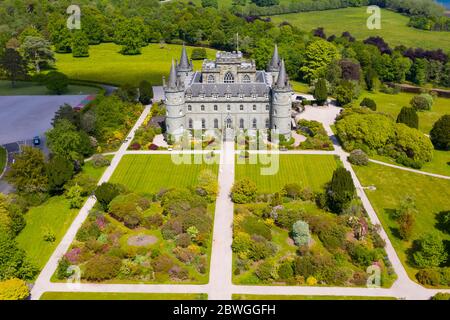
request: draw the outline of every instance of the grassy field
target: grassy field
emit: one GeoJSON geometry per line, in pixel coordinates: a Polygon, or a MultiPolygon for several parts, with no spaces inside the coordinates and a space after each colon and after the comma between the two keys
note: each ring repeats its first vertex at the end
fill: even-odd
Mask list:
{"type": "Polygon", "coordinates": [[[436,220],[436,214],[443,211],[450,210],[450,181],[431,177],[371,163],[366,167],[353,166],[363,186],[375,185],[376,191],[365,190],[367,194],[404,266],[411,278],[415,280],[414,276],[417,270],[407,263],[407,251],[411,248],[412,242],[401,241],[396,235],[397,231],[397,223],[392,219],[390,215],[394,210],[398,209],[402,200],[407,196],[412,196],[415,200],[417,209],[416,220],[412,239],[416,239],[428,232],[435,232],[440,235],[443,239],[450,240],[450,236],[442,232],[435,228],[436,220]]]}
{"type": "Polygon", "coordinates": [[[0,176],[3,172],[4,168],[6,165],[6,150],[2,147],[0,145],[0,176]]]}
{"type": "MultiPolygon", "coordinates": [[[[26,226],[17,237],[17,241],[20,248],[24,249],[27,253],[28,258],[40,269],[43,267],[62,238],[79,211],[78,209],[69,209],[69,201],[63,196],[56,196],[51,198],[41,205],[30,209],[25,215],[26,221],[26,226]],[[47,242],[42,238],[49,232],[55,235],[56,239],[54,242],[47,242]]],[[[84,172],[93,178],[98,179],[106,168],[101,168],[95,169],[89,162],[84,165],[84,172]]]]}
{"type": "MultiPolygon", "coordinates": [[[[400,111],[403,106],[410,106],[410,101],[414,96],[414,94],[405,93],[393,94],[387,94],[380,92],[370,92],[364,91],[359,98],[354,104],[359,105],[363,98],[367,97],[373,99],[377,105],[377,111],[385,112],[392,115],[396,119],[400,111]]],[[[419,129],[423,132],[427,134],[429,133],[434,123],[444,114],[450,114],[450,99],[439,97],[435,99],[431,111],[418,112],[419,118],[419,129]]]]}
{"type": "Polygon", "coordinates": [[[370,15],[366,13],[366,7],[357,7],[353,8],[348,8],[332,10],[296,13],[274,16],[271,17],[273,22],[277,24],[286,21],[306,31],[310,31],[318,27],[323,27],[327,36],[334,34],[339,36],[343,31],[348,31],[359,40],[363,40],[370,36],[382,36],[390,46],[404,45],[408,47],[420,47],[428,49],[432,49],[441,48],[446,51],[450,50],[449,32],[438,32],[415,29],[407,26],[409,18],[400,14],[387,10],[381,9],[381,29],[369,30],[366,25],[366,21],[370,15]]]}
{"type": "MultiPolygon", "coordinates": [[[[86,58],[73,58],[71,54],[56,54],[56,66],[58,70],[68,75],[71,79],[91,81],[121,85],[127,83],[136,85],[143,80],[147,80],[154,84],[161,84],[163,76],[168,76],[170,69],[172,59],[179,59],[181,54],[181,46],[168,44],[161,48],[159,44],[151,44],[142,49],[142,54],[133,56],[126,56],[119,53],[121,47],[112,43],[106,43],[90,47],[90,56],[86,58]]],[[[207,49],[208,57],[212,59],[215,55],[215,50],[207,49]]],[[[194,68],[200,68],[202,61],[194,61],[194,68]]],[[[193,48],[187,47],[188,56],[190,56],[193,48]]]]}
{"type": "Polygon", "coordinates": [[[397,300],[393,297],[387,297],[365,296],[367,297],[361,296],[329,296],[323,295],[325,296],[309,295],[263,295],[241,294],[233,294],[232,297],[233,300],[397,300]]]}
{"type": "MultiPolygon", "coordinates": [[[[51,94],[45,86],[30,82],[17,82],[14,88],[11,87],[11,82],[4,80],[0,80],[0,96],[28,95],[49,95],[51,94]]],[[[95,87],[76,85],[70,85],[68,88],[68,92],[65,93],[65,95],[78,95],[95,94],[99,92],[99,89],[95,87]]]]}
{"type": "Polygon", "coordinates": [[[188,187],[194,185],[197,181],[197,177],[200,171],[206,169],[210,169],[217,174],[218,164],[211,165],[203,164],[183,164],[177,165],[172,162],[171,155],[125,155],[113,175],[111,182],[120,183],[126,186],[131,190],[135,192],[150,193],[158,192],[161,188],[184,187],[188,187]]]}
{"type": "Polygon", "coordinates": [[[143,293],[110,293],[102,292],[98,293],[92,292],[46,292],[41,296],[40,300],[207,300],[207,294],[187,294],[143,293]]]}
{"type": "Polygon", "coordinates": [[[261,175],[261,168],[266,168],[268,165],[254,164],[236,164],[236,180],[248,177],[257,184],[259,192],[273,192],[280,191],[287,183],[297,183],[305,187],[307,186],[316,191],[320,190],[324,184],[331,180],[332,174],[338,165],[334,156],[322,155],[285,155],[281,154],[279,157],[279,171],[274,175],[261,175]]]}

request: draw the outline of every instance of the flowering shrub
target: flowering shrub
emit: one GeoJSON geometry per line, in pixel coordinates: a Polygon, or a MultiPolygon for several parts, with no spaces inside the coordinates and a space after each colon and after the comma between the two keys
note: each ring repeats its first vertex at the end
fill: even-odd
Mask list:
{"type": "Polygon", "coordinates": [[[69,264],[77,264],[79,260],[80,252],[81,254],[81,249],[79,248],[73,248],[65,254],[65,258],[71,263],[69,264]]]}

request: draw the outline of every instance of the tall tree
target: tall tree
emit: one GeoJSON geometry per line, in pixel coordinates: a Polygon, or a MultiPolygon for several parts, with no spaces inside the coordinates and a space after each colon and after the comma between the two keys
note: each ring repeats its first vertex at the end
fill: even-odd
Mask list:
{"type": "Polygon", "coordinates": [[[55,51],[59,53],[67,53],[71,52],[71,39],[70,32],[66,25],[66,20],[62,16],[56,15],[50,15],[49,20],[47,27],[49,33],[50,39],[55,48],[55,51]]]}
{"type": "Polygon", "coordinates": [[[431,131],[430,132],[430,138],[433,144],[436,149],[445,150],[450,150],[450,114],[442,116],[439,120],[435,122],[431,131]]]}
{"type": "Polygon", "coordinates": [[[5,72],[9,80],[11,80],[11,87],[15,87],[16,80],[27,77],[27,67],[26,63],[18,51],[14,50],[15,49],[8,48],[4,53],[1,60],[1,67],[5,72]]]}
{"type": "Polygon", "coordinates": [[[314,91],[314,97],[318,102],[321,106],[327,99],[327,87],[326,80],[323,78],[319,78],[315,86],[314,91]]]}
{"type": "Polygon", "coordinates": [[[74,161],[80,159],[81,138],[79,133],[76,130],[75,126],[66,119],[58,120],[54,128],[46,132],[47,142],[49,148],[53,154],[62,156],[66,159],[74,161]]]}
{"type": "Polygon", "coordinates": [[[50,159],[47,165],[47,173],[49,185],[50,192],[55,193],[59,193],[63,191],[63,188],[66,182],[72,178],[74,171],[74,166],[72,162],[62,157],[63,156],[56,155],[50,159]]]}
{"type": "Polygon", "coordinates": [[[24,146],[21,153],[16,156],[15,161],[11,166],[11,168],[6,177],[9,183],[11,183],[19,192],[30,193],[37,193],[46,192],[48,188],[48,181],[46,173],[46,168],[44,156],[42,152],[39,149],[27,146],[24,146]]]}
{"type": "Polygon", "coordinates": [[[326,68],[332,61],[339,58],[339,53],[335,45],[322,39],[320,39],[313,42],[307,46],[305,53],[305,60],[303,65],[300,69],[303,75],[304,79],[309,82],[314,79],[318,78],[325,75],[326,68]]]}
{"type": "Polygon", "coordinates": [[[89,41],[87,36],[83,31],[79,30],[75,30],[72,34],[71,44],[73,57],[88,57],[89,55],[89,41]]]}
{"type": "Polygon", "coordinates": [[[133,55],[140,54],[140,49],[146,45],[146,28],[142,19],[136,18],[124,20],[118,23],[115,34],[115,39],[116,43],[122,45],[121,53],[125,55],[133,55]]]}
{"type": "Polygon", "coordinates": [[[41,73],[40,72],[43,66],[47,66],[52,64],[55,60],[53,51],[51,49],[50,43],[46,40],[42,38],[38,37],[26,37],[20,48],[27,62],[31,64],[37,73],[41,73]]]}
{"type": "Polygon", "coordinates": [[[328,199],[328,204],[331,210],[336,213],[341,213],[351,201],[355,195],[355,187],[352,180],[351,173],[341,166],[334,171],[331,183],[330,183],[327,191],[328,199]]]}

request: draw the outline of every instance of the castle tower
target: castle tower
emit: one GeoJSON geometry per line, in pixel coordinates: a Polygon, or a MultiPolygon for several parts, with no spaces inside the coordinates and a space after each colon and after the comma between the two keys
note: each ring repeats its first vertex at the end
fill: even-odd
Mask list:
{"type": "Polygon", "coordinates": [[[168,135],[173,135],[176,140],[181,137],[185,128],[185,105],[184,84],[181,80],[177,75],[176,67],[174,62],[172,59],[172,64],[168,81],[167,85],[164,87],[165,97],[165,102],[167,111],[166,116],[166,127],[168,135]]]}
{"type": "Polygon", "coordinates": [[[280,134],[284,135],[286,139],[290,139],[291,135],[291,108],[292,102],[291,98],[292,94],[292,89],[289,82],[285,68],[284,60],[281,60],[280,68],[276,83],[272,87],[272,129],[278,130],[280,134]]]}
{"type": "Polygon", "coordinates": [[[189,61],[185,45],[183,44],[181,56],[180,61],[180,63],[178,64],[176,69],[178,77],[179,77],[181,82],[184,83],[186,78],[191,71],[192,73],[193,69],[192,63],[193,62],[189,61]]]}
{"type": "Polygon", "coordinates": [[[267,68],[267,72],[271,74],[273,83],[276,83],[280,69],[280,64],[281,62],[279,56],[278,49],[277,45],[275,45],[274,50],[271,61],[269,63],[267,68]]]}

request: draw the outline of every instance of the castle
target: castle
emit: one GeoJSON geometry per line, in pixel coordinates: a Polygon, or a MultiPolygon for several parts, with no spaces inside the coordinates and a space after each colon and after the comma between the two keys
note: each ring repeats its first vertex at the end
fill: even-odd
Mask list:
{"type": "Polygon", "coordinates": [[[244,59],[241,52],[217,52],[215,61],[204,60],[201,72],[194,71],[192,62],[188,58],[185,46],[183,46],[180,62],[173,62],[168,80],[164,85],[166,111],[166,125],[167,133],[175,138],[180,137],[186,129],[232,129],[236,130],[253,129],[257,130],[266,129],[274,129],[289,139],[291,135],[291,102],[292,91],[286,71],[284,61],[279,58],[278,50],[276,46],[266,71],[256,70],[255,61],[244,59]]]}

